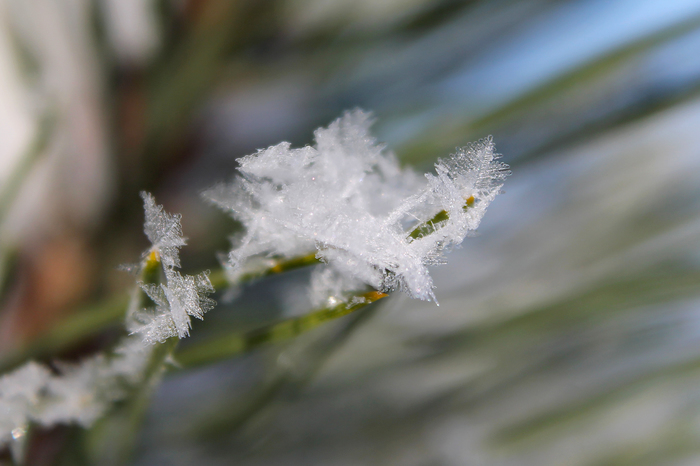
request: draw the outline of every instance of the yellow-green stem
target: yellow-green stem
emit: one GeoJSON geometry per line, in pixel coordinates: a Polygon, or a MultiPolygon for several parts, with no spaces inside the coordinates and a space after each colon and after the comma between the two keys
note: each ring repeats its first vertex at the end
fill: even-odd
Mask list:
{"type": "Polygon", "coordinates": [[[176,362],[183,367],[199,366],[211,363],[246,352],[263,345],[276,343],[290,339],[315,328],[326,322],[342,317],[385,297],[389,295],[376,291],[372,291],[357,296],[353,303],[343,303],[336,306],[326,308],[297,317],[291,318],[244,333],[228,334],[179,351],[175,355],[176,362]]]}
{"type": "MultiPolygon", "coordinates": [[[[130,298],[126,295],[120,295],[78,311],[57,324],[42,335],[12,352],[3,356],[0,361],[0,374],[8,372],[29,360],[40,358],[57,353],[83,339],[102,330],[119,325],[123,322],[130,298]]],[[[241,277],[241,284],[254,279],[277,274],[318,263],[314,253],[303,256],[278,261],[269,268],[259,273],[241,277]]],[[[160,263],[156,253],[152,252],[146,259],[141,279],[146,283],[156,283],[160,273],[160,263]]],[[[221,290],[229,285],[223,271],[219,270],[212,273],[209,277],[212,284],[216,290],[221,290]]],[[[150,299],[142,293],[142,299],[150,299]]]]}
{"type": "Polygon", "coordinates": [[[239,281],[243,283],[251,281],[255,279],[275,275],[289,271],[313,265],[319,264],[320,262],[316,257],[316,252],[301,256],[299,256],[288,259],[283,259],[275,260],[274,264],[267,268],[257,272],[253,272],[241,275],[239,281]]]}
{"type": "MultiPolygon", "coordinates": [[[[449,212],[442,210],[432,218],[414,228],[409,235],[410,238],[417,239],[422,238],[431,234],[439,229],[443,223],[449,219],[449,212]]],[[[474,196],[471,196],[465,200],[465,204],[462,209],[466,210],[474,205],[475,201],[474,196]]]]}

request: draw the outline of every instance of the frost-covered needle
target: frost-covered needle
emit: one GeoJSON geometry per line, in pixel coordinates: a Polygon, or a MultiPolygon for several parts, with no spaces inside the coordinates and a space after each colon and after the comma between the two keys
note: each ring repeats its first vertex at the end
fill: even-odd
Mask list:
{"type": "Polygon", "coordinates": [[[427,267],[441,262],[446,249],[461,242],[468,232],[477,228],[487,207],[500,191],[504,179],[509,173],[507,166],[499,161],[491,137],[470,144],[435,165],[435,173],[421,177],[412,170],[400,167],[395,156],[375,141],[369,132],[372,118],[366,113],[357,110],[346,113],[328,127],[315,130],[315,145],[296,149],[284,142],[239,159],[239,175],[232,183],[214,186],[204,196],[245,225],[245,233],[236,238],[228,257],[229,278],[235,284],[256,270],[264,270],[277,258],[288,259],[314,252],[316,258],[326,264],[314,271],[310,287],[312,303],[322,305],[332,300],[349,300],[354,292],[367,286],[386,292],[401,289],[414,298],[435,301],[434,286],[427,267]]]}

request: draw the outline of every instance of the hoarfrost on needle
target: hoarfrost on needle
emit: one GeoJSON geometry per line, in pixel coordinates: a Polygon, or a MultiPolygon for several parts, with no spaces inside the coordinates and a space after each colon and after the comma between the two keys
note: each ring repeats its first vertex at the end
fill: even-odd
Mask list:
{"type": "MultiPolygon", "coordinates": [[[[229,185],[218,185],[205,195],[244,224],[246,230],[229,255],[228,271],[234,283],[256,266],[255,258],[267,261],[304,255],[313,250],[325,265],[314,271],[311,284],[312,300],[319,304],[351,299],[353,292],[368,285],[384,292],[400,288],[416,299],[436,300],[427,266],[441,262],[444,250],[461,242],[468,232],[477,228],[488,205],[498,193],[509,170],[498,159],[491,137],[466,146],[435,165],[435,173],[421,177],[411,170],[401,168],[395,156],[369,136],[370,116],[358,109],[345,114],[327,127],[315,131],[315,145],[294,150],[285,142],[240,159],[240,176],[229,185]]],[[[142,310],[138,293],[134,293],[127,319],[127,329],[136,335],[125,337],[111,355],[96,355],[74,365],[55,364],[56,373],[32,361],[0,378],[0,447],[22,438],[30,421],[48,426],[67,421],[89,427],[115,400],[125,396],[123,388],[144,379],[153,343],[189,335],[190,317],[201,318],[215,303],[206,296],[214,290],[206,273],[193,276],[179,274],[179,248],[185,245],[179,215],[170,215],[147,193],[142,193],[146,217],[144,229],[153,246],[145,253],[140,269],[153,264],[162,266],[165,284],[139,283],[156,306],[142,310]]]]}
{"type": "Polygon", "coordinates": [[[182,234],[180,215],[171,215],[158,205],[151,194],[143,192],[145,216],[144,230],[152,245],[151,249],[146,253],[146,262],[149,255],[154,254],[162,264],[166,284],[155,284],[141,283],[140,286],[155,304],[153,309],[131,309],[128,325],[130,330],[141,335],[146,344],[162,342],[171,337],[177,336],[181,338],[188,336],[191,327],[190,316],[201,319],[205,313],[214,307],[215,302],[206,296],[215,291],[208,277],[208,271],[194,276],[180,274],[175,268],[180,267],[179,248],[185,245],[186,241],[182,234]]]}
{"type": "Polygon", "coordinates": [[[361,286],[368,285],[382,291],[401,289],[414,298],[434,301],[433,284],[427,266],[440,262],[444,250],[461,242],[469,231],[477,228],[486,208],[499,191],[509,168],[499,161],[490,137],[457,150],[455,154],[435,165],[436,173],[420,177],[413,170],[401,168],[395,156],[368,133],[372,122],[369,114],[356,110],[346,113],[327,127],[315,130],[315,145],[294,149],[284,142],[239,159],[239,176],[232,183],[215,186],[204,194],[206,198],[230,213],[245,226],[245,233],[235,240],[235,246],[229,254],[229,277],[234,283],[249,271],[248,265],[255,257],[290,258],[315,250],[317,257],[327,265],[315,271],[312,281],[312,299],[318,303],[330,297],[346,299],[361,286]]]}
{"type": "Polygon", "coordinates": [[[121,398],[125,395],[124,387],[141,379],[150,353],[139,338],[127,337],[119,345],[113,355],[107,356],[100,354],[85,359],[78,364],[55,363],[56,373],[41,365],[34,362],[30,362],[11,372],[0,377],[0,447],[9,444],[18,437],[18,433],[25,432],[30,423],[36,423],[48,427],[61,423],[74,423],[87,427],[104,414],[112,402],[121,398]]]}
{"type": "Polygon", "coordinates": [[[144,202],[144,210],[145,214],[144,231],[153,247],[148,251],[157,251],[160,256],[161,261],[166,268],[180,267],[179,254],[179,248],[187,244],[182,232],[181,221],[181,217],[178,213],[173,215],[166,212],[162,206],[156,204],[154,198],[150,193],[142,192],[141,196],[144,202]]]}
{"type": "Polygon", "coordinates": [[[139,293],[134,293],[130,310],[127,317],[127,327],[134,335],[123,338],[110,355],[100,354],[86,358],[77,364],[54,362],[55,372],[32,361],[11,372],[0,377],[0,448],[22,437],[30,422],[49,427],[61,423],[73,423],[88,427],[100,418],[113,402],[126,396],[126,387],[135,385],[144,378],[152,349],[151,344],[173,336],[183,337],[189,333],[190,315],[202,319],[204,313],[213,307],[215,302],[205,296],[214,290],[206,272],[195,276],[182,275],[175,269],[180,264],[178,251],[185,243],[178,215],[170,215],[157,205],[150,194],[142,193],[146,217],[144,231],[153,245],[144,255],[140,268],[144,268],[152,259],[156,265],[161,263],[167,284],[139,284],[156,305],[154,309],[139,309],[139,293]]]}

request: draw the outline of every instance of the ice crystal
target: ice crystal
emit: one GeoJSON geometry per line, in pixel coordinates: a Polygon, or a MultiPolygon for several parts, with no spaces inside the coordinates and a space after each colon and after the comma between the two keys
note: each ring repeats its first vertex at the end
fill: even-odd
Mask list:
{"type": "Polygon", "coordinates": [[[163,341],[171,337],[177,336],[183,338],[189,335],[190,325],[190,316],[201,319],[206,312],[214,307],[215,302],[205,296],[214,291],[206,273],[202,273],[195,276],[183,275],[174,270],[166,270],[166,276],[167,284],[154,285],[150,284],[141,284],[142,288],[156,305],[155,310],[146,310],[136,315],[135,319],[141,323],[134,331],[142,335],[145,343],[150,344],[163,341]]]}
{"type": "Polygon", "coordinates": [[[129,329],[134,333],[140,334],[146,344],[161,342],[171,337],[177,336],[181,338],[188,336],[191,325],[190,316],[202,319],[204,314],[216,304],[206,295],[214,291],[206,272],[193,276],[180,274],[176,269],[180,265],[178,249],[187,243],[181,232],[180,215],[171,215],[164,211],[163,207],[156,204],[154,199],[150,194],[143,192],[145,219],[144,230],[152,245],[147,254],[155,253],[155,257],[159,259],[162,265],[166,283],[162,284],[141,283],[140,286],[155,304],[153,309],[133,310],[130,314],[129,329]]]}
{"type": "Polygon", "coordinates": [[[105,412],[112,402],[123,397],[125,393],[123,388],[141,379],[150,353],[139,339],[129,336],[120,344],[112,355],[106,356],[101,354],[88,358],[77,364],[56,363],[57,374],[47,368],[34,362],[30,362],[10,373],[0,377],[0,447],[20,438],[19,433],[24,432],[31,421],[48,427],[60,423],[75,423],[86,427],[90,425],[105,412]]]}
{"type": "Polygon", "coordinates": [[[186,245],[186,239],[183,237],[179,214],[172,215],[166,212],[162,206],[156,205],[154,197],[150,193],[142,192],[141,195],[144,201],[145,220],[144,225],[144,231],[152,245],[151,249],[158,252],[163,266],[167,268],[180,267],[179,254],[179,248],[186,245]]]}
{"type": "Polygon", "coordinates": [[[34,413],[40,391],[45,386],[51,375],[48,369],[34,362],[30,362],[15,371],[0,378],[0,446],[13,440],[15,429],[25,429],[34,413]]]}
{"type": "Polygon", "coordinates": [[[130,337],[123,340],[113,353],[109,356],[101,354],[86,359],[77,364],[55,363],[60,375],[51,376],[41,393],[42,403],[34,418],[39,423],[48,426],[60,423],[74,423],[87,427],[102,416],[111,403],[124,397],[126,393],[125,388],[141,379],[147,363],[150,352],[137,338],[130,337]]]}
{"type": "Polygon", "coordinates": [[[30,362],[10,373],[0,377],[0,447],[21,440],[29,424],[34,423],[49,427],[61,423],[72,423],[87,427],[100,418],[113,402],[126,397],[127,387],[133,387],[144,379],[153,344],[173,336],[183,337],[189,333],[190,316],[201,318],[215,303],[205,296],[213,290],[206,273],[193,276],[180,274],[176,269],[180,264],[178,251],[185,243],[178,215],[170,215],[157,205],[151,194],[143,193],[145,216],[144,231],[153,245],[144,254],[144,259],[136,268],[141,271],[151,265],[162,266],[166,284],[138,284],[155,304],[155,309],[140,309],[141,297],[137,290],[133,293],[126,324],[128,330],[139,335],[125,337],[110,354],[100,354],[87,358],[76,364],[54,362],[54,371],[36,363],[30,362]]]}
{"type": "Polygon", "coordinates": [[[316,272],[312,282],[312,297],[317,303],[329,298],[348,298],[345,294],[361,285],[368,285],[382,291],[401,289],[417,299],[435,300],[432,280],[426,267],[438,263],[444,250],[461,242],[469,231],[477,228],[486,208],[500,190],[508,167],[499,161],[490,137],[460,149],[446,160],[439,160],[435,166],[436,174],[427,174],[423,179],[410,169],[402,169],[394,155],[383,148],[369,133],[372,118],[366,113],[356,110],[346,113],[326,128],[315,130],[315,145],[294,149],[284,142],[239,159],[239,176],[230,184],[216,186],[205,193],[206,197],[245,225],[245,234],[235,240],[235,246],[229,255],[229,276],[234,282],[248,272],[246,264],[259,262],[258,258],[289,258],[313,251],[327,265],[316,272]]]}

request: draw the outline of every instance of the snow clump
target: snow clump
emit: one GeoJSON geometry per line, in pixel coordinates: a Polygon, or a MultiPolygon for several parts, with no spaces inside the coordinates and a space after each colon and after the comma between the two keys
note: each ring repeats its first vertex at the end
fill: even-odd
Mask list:
{"type": "Polygon", "coordinates": [[[264,265],[314,252],[323,265],[312,275],[311,298],[316,303],[350,299],[352,292],[367,286],[383,292],[399,289],[418,299],[436,301],[428,266],[441,263],[444,250],[460,243],[469,232],[476,229],[488,206],[500,191],[504,179],[509,173],[507,165],[499,162],[491,136],[462,148],[448,158],[435,163],[435,173],[421,177],[412,170],[400,166],[396,157],[370,135],[371,116],[356,109],[346,113],[327,127],[315,130],[315,145],[294,149],[286,141],[238,160],[240,176],[231,183],[218,185],[203,194],[206,198],[229,213],[245,227],[245,233],[237,238],[228,256],[229,279],[234,283],[264,265]]]}
{"type": "Polygon", "coordinates": [[[208,277],[208,271],[194,276],[180,274],[176,269],[180,266],[179,248],[186,244],[182,231],[179,214],[172,215],[164,211],[163,207],[156,204],[152,194],[142,192],[146,218],[143,229],[153,246],[146,253],[146,262],[149,256],[161,263],[165,278],[165,283],[158,284],[140,283],[142,289],[156,305],[149,309],[131,309],[126,327],[133,333],[141,334],[145,344],[152,344],[176,336],[183,338],[189,335],[191,326],[190,315],[201,320],[205,313],[214,307],[215,302],[206,296],[215,291],[208,277]]]}

